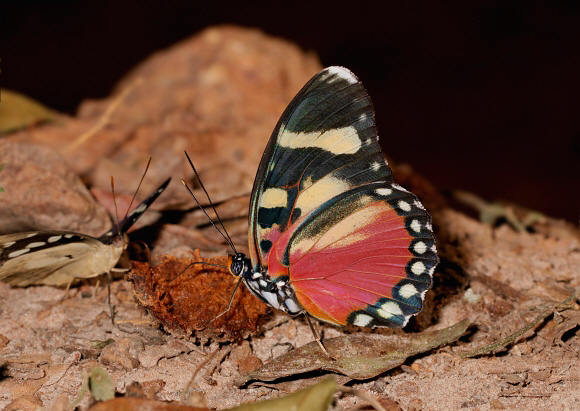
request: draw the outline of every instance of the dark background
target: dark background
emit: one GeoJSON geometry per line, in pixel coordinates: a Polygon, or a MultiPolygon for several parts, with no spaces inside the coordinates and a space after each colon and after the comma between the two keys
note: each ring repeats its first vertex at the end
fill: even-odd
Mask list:
{"type": "Polygon", "coordinates": [[[153,52],[192,35],[210,25],[229,23],[261,28],[264,32],[296,42],[301,48],[316,52],[324,65],[343,65],[354,71],[363,81],[375,104],[381,141],[388,156],[398,162],[405,161],[441,188],[470,190],[489,200],[506,199],[577,223],[580,215],[580,1],[461,1],[448,3],[391,1],[372,7],[361,1],[309,2],[298,0],[282,5],[272,3],[168,1],[103,1],[24,1],[3,3],[0,24],[1,86],[20,91],[59,111],[74,113],[81,99],[106,97],[115,83],[131,68],[153,52]]]}

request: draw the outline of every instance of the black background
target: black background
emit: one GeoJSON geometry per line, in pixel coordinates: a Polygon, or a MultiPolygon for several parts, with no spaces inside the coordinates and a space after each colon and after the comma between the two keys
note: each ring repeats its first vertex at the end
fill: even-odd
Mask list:
{"type": "Polygon", "coordinates": [[[358,74],[374,101],[382,144],[390,159],[407,162],[441,188],[463,188],[491,200],[503,198],[577,223],[580,211],[580,1],[460,1],[447,3],[395,1],[371,3],[358,1],[310,2],[298,0],[282,4],[261,2],[128,1],[106,0],[102,1],[32,1],[4,2],[0,7],[1,86],[20,91],[59,111],[74,113],[81,99],[106,97],[115,83],[131,68],[152,53],[213,25],[228,23],[261,28],[264,32],[294,41],[305,50],[317,52],[324,65],[344,65],[358,74]]]}

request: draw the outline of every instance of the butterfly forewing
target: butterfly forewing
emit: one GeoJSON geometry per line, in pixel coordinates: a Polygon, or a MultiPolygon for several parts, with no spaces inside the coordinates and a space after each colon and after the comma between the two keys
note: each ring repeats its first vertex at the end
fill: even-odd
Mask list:
{"type": "Polygon", "coordinates": [[[113,229],[104,234],[99,237],[100,241],[108,244],[117,236],[124,233],[127,233],[132,226],[166,188],[171,180],[171,178],[168,178],[147,198],[137,207],[135,209],[128,213],[126,217],[115,225],[113,229]]]}
{"type": "Polygon", "coordinates": [[[353,324],[365,326],[380,325],[403,326],[410,316],[421,310],[424,294],[431,284],[431,276],[437,260],[429,216],[414,195],[393,183],[391,173],[379,146],[371,101],[362,85],[351,72],[343,68],[331,67],[317,74],[294,99],[284,113],[271,138],[261,162],[253,191],[250,214],[250,249],[254,271],[267,271],[270,277],[287,278],[303,308],[317,318],[340,325],[353,324]]]}
{"type": "MultiPolygon", "coordinates": [[[[88,273],[92,274],[94,270],[92,266],[100,263],[106,267],[110,266],[113,259],[114,267],[123,249],[116,249],[104,244],[95,238],[74,232],[50,231],[37,232],[21,233],[0,236],[0,280],[18,286],[25,286],[33,284],[60,285],[67,284],[72,278],[81,277],[88,273]]],[[[99,274],[87,275],[90,277],[99,274]]]]}

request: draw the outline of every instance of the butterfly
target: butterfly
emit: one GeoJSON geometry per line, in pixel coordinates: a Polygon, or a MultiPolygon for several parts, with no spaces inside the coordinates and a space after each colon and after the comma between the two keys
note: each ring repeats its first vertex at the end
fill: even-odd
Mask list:
{"type": "Polygon", "coordinates": [[[230,256],[229,270],[233,275],[241,277],[249,290],[262,301],[291,315],[306,313],[317,319],[340,326],[352,325],[364,327],[404,327],[412,316],[420,312],[438,260],[430,216],[416,196],[394,182],[391,171],[379,145],[371,100],[357,77],[347,69],[340,67],[329,67],[316,74],[297,94],[283,113],[273,132],[263,154],[252,190],[249,213],[249,257],[241,253],[230,256]]]}
{"type": "Polygon", "coordinates": [[[97,238],[75,232],[57,231],[44,231],[9,234],[0,236],[0,280],[7,283],[18,286],[26,286],[36,284],[41,284],[57,286],[68,285],[74,278],[91,278],[112,271],[126,247],[128,230],[166,188],[171,179],[169,178],[162,184],[145,200],[109,231],[97,238]]]}

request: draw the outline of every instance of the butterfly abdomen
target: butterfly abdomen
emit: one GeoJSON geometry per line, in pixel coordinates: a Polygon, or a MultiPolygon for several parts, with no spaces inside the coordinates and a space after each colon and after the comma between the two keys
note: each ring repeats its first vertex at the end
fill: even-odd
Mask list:
{"type": "Polygon", "coordinates": [[[265,273],[261,272],[253,272],[249,271],[244,274],[244,280],[249,290],[261,300],[267,303],[273,307],[294,315],[298,314],[304,310],[297,301],[294,291],[288,282],[288,277],[278,277],[273,279],[265,273]]]}

